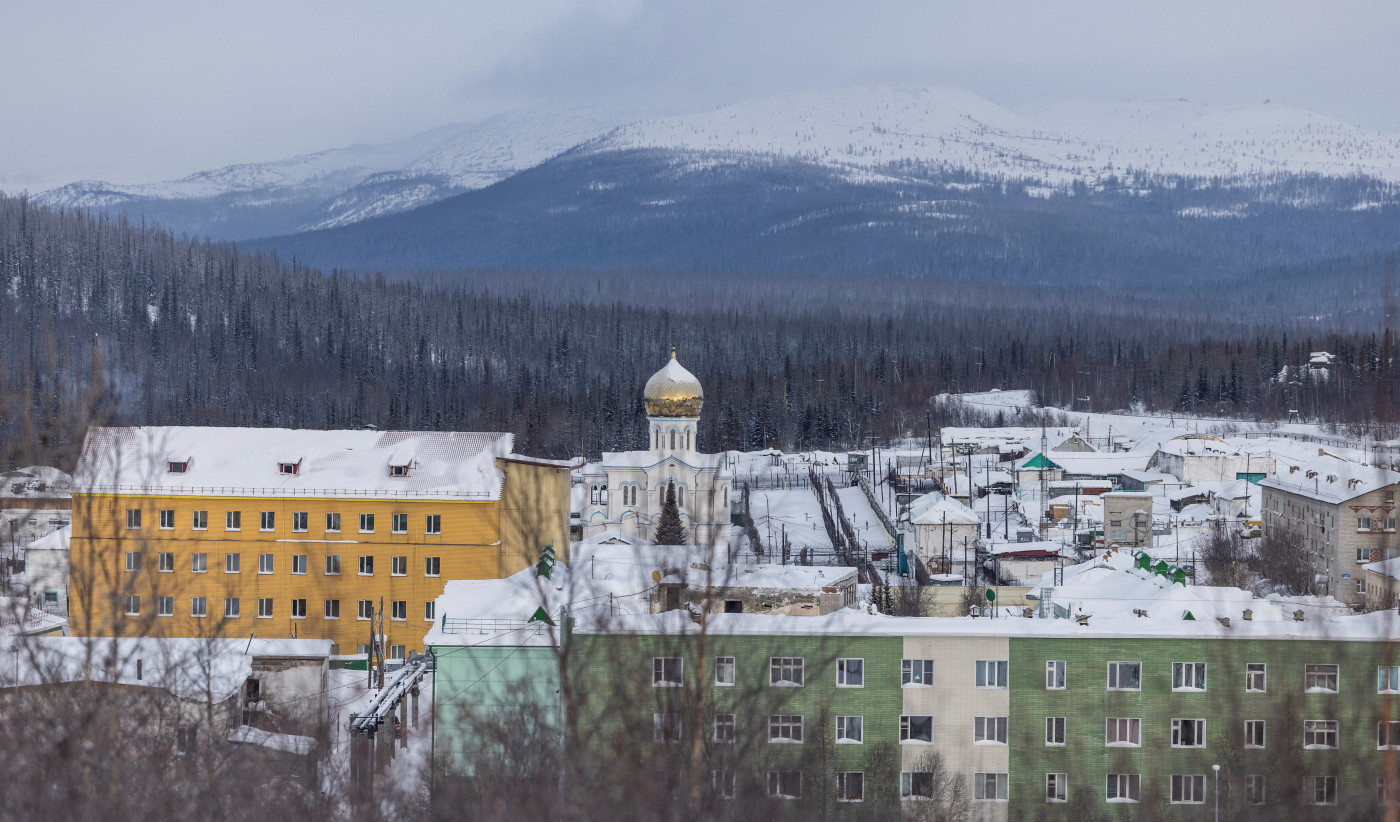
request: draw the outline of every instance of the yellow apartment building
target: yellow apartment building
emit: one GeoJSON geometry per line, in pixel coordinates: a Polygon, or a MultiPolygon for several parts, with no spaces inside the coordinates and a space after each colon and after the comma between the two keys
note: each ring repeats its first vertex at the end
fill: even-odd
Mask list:
{"type": "Polygon", "coordinates": [[[434,620],[433,606],[447,580],[505,577],[536,561],[546,544],[568,556],[569,466],[512,454],[512,435],[499,433],[342,431],[190,427],[95,427],[89,430],[74,478],[69,619],[75,636],[142,635],[176,637],[330,638],[339,653],[361,652],[371,641],[374,613],[382,608],[386,655],[392,658],[423,648],[422,637],[434,620]]]}

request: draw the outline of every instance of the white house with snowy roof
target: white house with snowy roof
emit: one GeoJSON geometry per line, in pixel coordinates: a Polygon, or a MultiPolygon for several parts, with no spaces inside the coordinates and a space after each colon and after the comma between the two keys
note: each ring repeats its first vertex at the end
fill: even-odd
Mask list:
{"type": "Polygon", "coordinates": [[[649,451],[604,452],[600,461],[585,465],[579,472],[588,495],[580,516],[585,539],[611,529],[650,540],[670,486],[675,488],[678,507],[690,541],[695,544],[728,546],[731,532],[730,519],[733,478],[725,466],[725,455],[699,453],[697,435],[704,394],[699,379],[678,363],[673,348],[669,362],[646,382],[643,398],[647,413],[649,451]]]}

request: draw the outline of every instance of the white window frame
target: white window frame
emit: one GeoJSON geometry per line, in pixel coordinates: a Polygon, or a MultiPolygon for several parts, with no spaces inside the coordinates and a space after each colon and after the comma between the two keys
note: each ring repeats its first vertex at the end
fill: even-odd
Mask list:
{"type": "Polygon", "coordinates": [[[374,611],[373,600],[357,600],[357,620],[362,621],[368,621],[373,619],[374,611]]]}
{"type": "Polygon", "coordinates": [[[430,514],[425,516],[425,535],[441,535],[441,514],[430,514]]]}
{"type": "Polygon", "coordinates": [[[900,715],[900,745],[932,745],[936,738],[935,733],[933,715],[900,715]],[[928,734],[928,740],[914,738],[914,720],[927,720],[928,734]]]}
{"type": "Polygon", "coordinates": [[[1339,749],[1339,720],[1329,719],[1331,720],[1304,720],[1304,750],[1334,750],[1339,749]],[[1327,744],[1330,738],[1332,744],[1327,744]]]}
{"type": "Polygon", "coordinates": [[[864,772],[856,771],[837,773],[837,786],[836,801],[840,803],[864,802],[864,772]]]}
{"type": "Polygon", "coordinates": [[[201,531],[208,530],[208,510],[196,510],[192,512],[192,530],[197,530],[201,531]]]}
{"type": "Polygon", "coordinates": [[[207,618],[207,598],[202,596],[191,597],[191,618],[207,618]]]}
{"type": "Polygon", "coordinates": [[[341,555],[331,555],[329,554],[325,556],[325,570],[323,575],[328,576],[337,576],[341,574],[341,555]]]}
{"type": "Polygon", "coordinates": [[[720,799],[733,799],[736,794],[736,781],[735,772],[731,770],[712,770],[715,796],[720,799]]]}
{"type": "Polygon", "coordinates": [[[930,688],[934,686],[934,659],[916,659],[908,658],[901,661],[901,686],[907,688],[930,688]]]}
{"type": "Polygon", "coordinates": [[[292,515],[292,531],[295,533],[306,533],[309,529],[309,512],[294,512],[292,515]]]}
{"type": "Polygon", "coordinates": [[[1005,716],[975,716],[974,721],[974,745],[1007,745],[1009,717],[1005,716]]]}
{"type": "Polygon", "coordinates": [[[837,687],[844,688],[864,688],[864,658],[837,658],[837,687]]]}
{"type": "Polygon", "coordinates": [[[902,771],[900,777],[900,801],[928,801],[933,799],[936,788],[934,784],[934,773],[921,771],[914,772],[908,771],[902,771]],[[915,793],[916,787],[927,791],[927,793],[915,793]],[[916,781],[926,784],[916,785],[916,781]]]}
{"type": "Polygon", "coordinates": [[[731,656],[721,656],[715,658],[714,684],[717,686],[729,687],[735,685],[735,678],[736,674],[735,665],[735,658],[731,656]]]}
{"type": "Polygon", "coordinates": [[[407,621],[407,600],[391,600],[391,621],[407,621]]]}
{"type": "Polygon", "coordinates": [[[408,514],[404,513],[393,513],[391,516],[391,534],[407,534],[408,514]]]}
{"type": "Polygon", "coordinates": [[[1062,747],[1066,745],[1067,717],[1046,717],[1046,726],[1045,745],[1052,747],[1062,747]]]}
{"type": "Polygon", "coordinates": [[[1064,690],[1067,686],[1067,660],[1046,660],[1046,690],[1064,690]]]}
{"type": "Polygon", "coordinates": [[[1317,806],[1334,806],[1338,803],[1337,792],[1337,777],[1328,775],[1329,776],[1310,776],[1310,791],[1311,796],[1307,804],[1317,806]]]}
{"type": "Polygon", "coordinates": [[[225,574],[237,574],[241,573],[241,554],[236,552],[225,553],[225,574]]]}
{"type": "Polygon", "coordinates": [[[1244,740],[1243,747],[1247,749],[1265,749],[1267,744],[1267,729],[1265,720],[1244,720],[1244,740]]]}
{"type": "Polygon", "coordinates": [[[1386,694],[1400,693],[1400,666],[1378,666],[1377,683],[1377,693],[1386,694]]]}
{"type": "Polygon", "coordinates": [[[1172,774],[1170,786],[1170,804],[1204,804],[1206,800],[1205,779],[1205,774],[1172,774]]]}
{"type": "Polygon", "coordinates": [[[160,552],[158,555],[158,572],[167,573],[174,573],[174,552],[160,552]]]}
{"type": "Polygon", "coordinates": [[[1245,783],[1244,800],[1246,805],[1263,805],[1266,801],[1266,781],[1264,775],[1253,774],[1245,776],[1245,783]]]}
{"type": "Polygon", "coordinates": [[[323,602],[323,619],[328,620],[339,620],[339,599],[325,599],[323,602]]]}
{"type": "Polygon", "coordinates": [[[654,713],[653,744],[677,744],[682,740],[683,734],[682,718],[680,714],[668,713],[654,713]]]}
{"type": "Polygon", "coordinates": [[[1004,802],[1009,801],[1009,772],[975,772],[973,776],[973,801],[998,802],[1004,802]],[[989,792],[995,794],[988,797],[989,792]]]}
{"type": "Polygon", "coordinates": [[[1392,720],[1386,720],[1377,722],[1377,750],[1389,750],[1400,749],[1400,721],[1392,720]]]}
{"type": "Polygon", "coordinates": [[[1245,693],[1267,693],[1267,663],[1246,663],[1246,674],[1245,693]],[[1259,681],[1255,682],[1256,674],[1259,681]]]}
{"type": "Polygon", "coordinates": [[[441,574],[441,557],[434,556],[432,557],[425,557],[425,577],[439,577],[441,574]]]}
{"type": "Polygon", "coordinates": [[[801,771],[768,771],[768,790],[767,797],[775,799],[793,800],[801,799],[803,775],[801,771]],[[785,793],[784,790],[790,790],[796,787],[796,793],[785,793]],[[789,781],[795,777],[796,781],[795,786],[789,781]]]}
{"type": "Polygon", "coordinates": [[[1180,748],[1199,749],[1206,747],[1207,720],[1203,718],[1171,718],[1171,748],[1180,748]],[[1195,740],[1193,744],[1186,744],[1181,741],[1187,736],[1187,727],[1192,728],[1192,735],[1195,740]]]}
{"type": "Polygon", "coordinates": [[[207,552],[197,552],[191,554],[191,573],[207,573],[207,552]]]}
{"type": "Polygon", "coordinates": [[[407,576],[407,556],[391,556],[391,576],[402,577],[407,576]]]}
{"type": "Polygon", "coordinates": [[[770,687],[805,687],[805,659],[801,657],[770,657],[770,687]],[[789,673],[796,673],[796,679],[786,675],[789,673]]]}
{"type": "Polygon", "coordinates": [[[275,531],[275,511],[261,511],[259,521],[259,532],[271,532],[275,531]]]}
{"type": "Polygon", "coordinates": [[[1304,692],[1309,694],[1326,693],[1334,694],[1339,692],[1340,678],[1340,665],[1332,663],[1307,663],[1305,667],[1304,676],[1304,692]],[[1330,678],[1333,687],[1328,688],[1325,684],[1319,685],[1314,683],[1321,682],[1325,683],[1330,678]],[[1329,674],[1326,669],[1331,669],[1329,674]]]}
{"type": "Polygon", "coordinates": [[[837,744],[863,744],[863,716],[855,715],[836,716],[836,729],[835,740],[837,744]]]}
{"type": "Polygon", "coordinates": [[[274,573],[275,563],[274,555],[270,553],[260,553],[258,556],[258,574],[263,575],[269,575],[274,573]]]}
{"type": "Polygon", "coordinates": [[[126,551],[125,569],[129,573],[135,573],[140,571],[141,567],[141,554],[137,551],[126,551]]]}
{"type": "Polygon", "coordinates": [[[174,509],[161,509],[158,513],[159,523],[158,530],[174,530],[175,524],[175,513],[174,509]]]}
{"type": "Polygon", "coordinates": [[[1172,662],[1172,691],[1177,692],[1204,692],[1208,690],[1207,669],[1207,662],[1172,662]]]}
{"type": "Polygon", "coordinates": [[[795,714],[771,714],[769,720],[768,743],[773,744],[802,744],[805,737],[804,716],[795,714]]]}
{"type": "Polygon", "coordinates": [[[305,598],[292,598],[290,608],[290,617],[293,619],[306,619],[307,610],[305,598]]]}
{"type": "Polygon", "coordinates": [[[1110,717],[1105,719],[1105,747],[1141,747],[1141,718],[1133,717],[1110,717]]]}
{"type": "Polygon", "coordinates": [[[425,601],[424,618],[426,622],[435,622],[435,600],[429,600],[425,601]]]}
{"type": "Polygon", "coordinates": [[[241,599],[238,597],[225,597],[225,605],[224,618],[229,619],[241,618],[241,599]]]}
{"type": "Polygon", "coordinates": [[[295,575],[306,575],[308,571],[308,563],[309,557],[305,554],[295,554],[291,556],[292,564],[291,574],[295,575]]]}
{"type": "Polygon", "coordinates": [[[1117,691],[1136,692],[1141,691],[1141,681],[1142,665],[1141,661],[1126,661],[1116,660],[1107,662],[1107,669],[1106,690],[1111,691],[1117,691]],[[1122,685],[1125,666],[1130,666],[1136,669],[1136,686],[1126,686],[1122,685]]]}
{"type": "Polygon", "coordinates": [[[1045,785],[1045,803],[1067,803],[1067,773],[1047,773],[1045,785]]]}
{"type": "Polygon", "coordinates": [[[719,744],[734,744],[736,740],[736,715],[731,713],[725,714],[714,714],[712,741],[719,744]]]}
{"type": "Polygon", "coordinates": [[[326,523],[325,532],[330,533],[340,533],[341,527],[340,519],[341,515],[337,512],[326,512],[326,523]]]}
{"type": "Polygon", "coordinates": [[[975,687],[981,689],[992,689],[1003,690],[1009,688],[1009,660],[977,660],[975,666],[975,687]]]}
{"type": "Polygon", "coordinates": [[[370,534],[374,533],[374,513],[361,513],[359,516],[359,533],[366,534],[370,534]]]}
{"type": "Polygon", "coordinates": [[[174,611],[174,600],[173,596],[157,596],[157,617],[173,617],[174,611]]]}
{"type": "Polygon", "coordinates": [[[684,683],[684,657],[653,657],[653,687],[669,688],[674,687],[682,687],[684,683]]]}
{"type": "Polygon", "coordinates": [[[139,530],[141,527],[141,509],[126,509],[126,529],[131,530],[139,530]]]}
{"type": "Polygon", "coordinates": [[[126,604],[125,615],[130,616],[139,616],[140,612],[140,595],[128,595],[126,598],[126,604]]]}
{"type": "Polygon", "coordinates": [[[1111,773],[1105,775],[1105,802],[1112,804],[1135,804],[1141,802],[1141,774],[1111,773]]]}
{"type": "Polygon", "coordinates": [[[230,531],[234,532],[241,531],[241,511],[226,511],[226,520],[225,531],[230,531]]]}
{"type": "Polygon", "coordinates": [[[359,555],[358,572],[358,576],[374,576],[373,562],[374,558],[373,555],[359,555]]]}

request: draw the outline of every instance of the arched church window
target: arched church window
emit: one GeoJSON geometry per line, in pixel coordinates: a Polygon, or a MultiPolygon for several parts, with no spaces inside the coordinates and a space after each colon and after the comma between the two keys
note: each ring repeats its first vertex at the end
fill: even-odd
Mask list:
{"type": "Polygon", "coordinates": [[[692,429],[688,426],[685,432],[685,447],[688,451],[691,447],[691,433],[692,429]]]}
{"type": "Polygon", "coordinates": [[[670,445],[670,449],[676,449],[676,429],[670,429],[669,435],[670,445]]]}
{"type": "Polygon", "coordinates": [[[608,486],[604,484],[600,486],[600,504],[605,505],[608,503],[608,486]]]}
{"type": "Polygon", "coordinates": [[[659,428],[653,428],[652,444],[652,448],[657,450],[660,446],[660,433],[659,428]]]}
{"type": "Polygon", "coordinates": [[[685,489],[683,485],[677,487],[677,501],[679,507],[684,507],[685,503],[685,489]]]}
{"type": "Polygon", "coordinates": [[[590,485],[590,504],[596,505],[599,504],[599,488],[597,484],[590,485]]]}
{"type": "Polygon", "coordinates": [[[727,507],[729,504],[729,490],[727,486],[724,486],[723,491],[723,505],[727,507]]]}

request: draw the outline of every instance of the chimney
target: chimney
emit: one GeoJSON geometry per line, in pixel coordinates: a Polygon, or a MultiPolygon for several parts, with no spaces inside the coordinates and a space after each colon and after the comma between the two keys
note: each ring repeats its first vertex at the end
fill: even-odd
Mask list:
{"type": "Polygon", "coordinates": [[[1243,612],[1243,619],[1246,621],[1252,621],[1253,611],[1250,609],[1245,609],[1243,612]]]}
{"type": "Polygon", "coordinates": [[[1080,626],[1087,627],[1089,623],[1089,616],[1091,615],[1081,613],[1076,616],[1076,620],[1080,626]]]}
{"type": "Polygon", "coordinates": [[[1230,617],[1218,617],[1218,621],[1222,624],[1223,627],[1228,628],[1230,627],[1230,617]]]}
{"type": "Polygon", "coordinates": [[[1301,610],[1295,610],[1293,614],[1293,620],[1300,622],[1304,621],[1304,612],[1301,610]]]}

